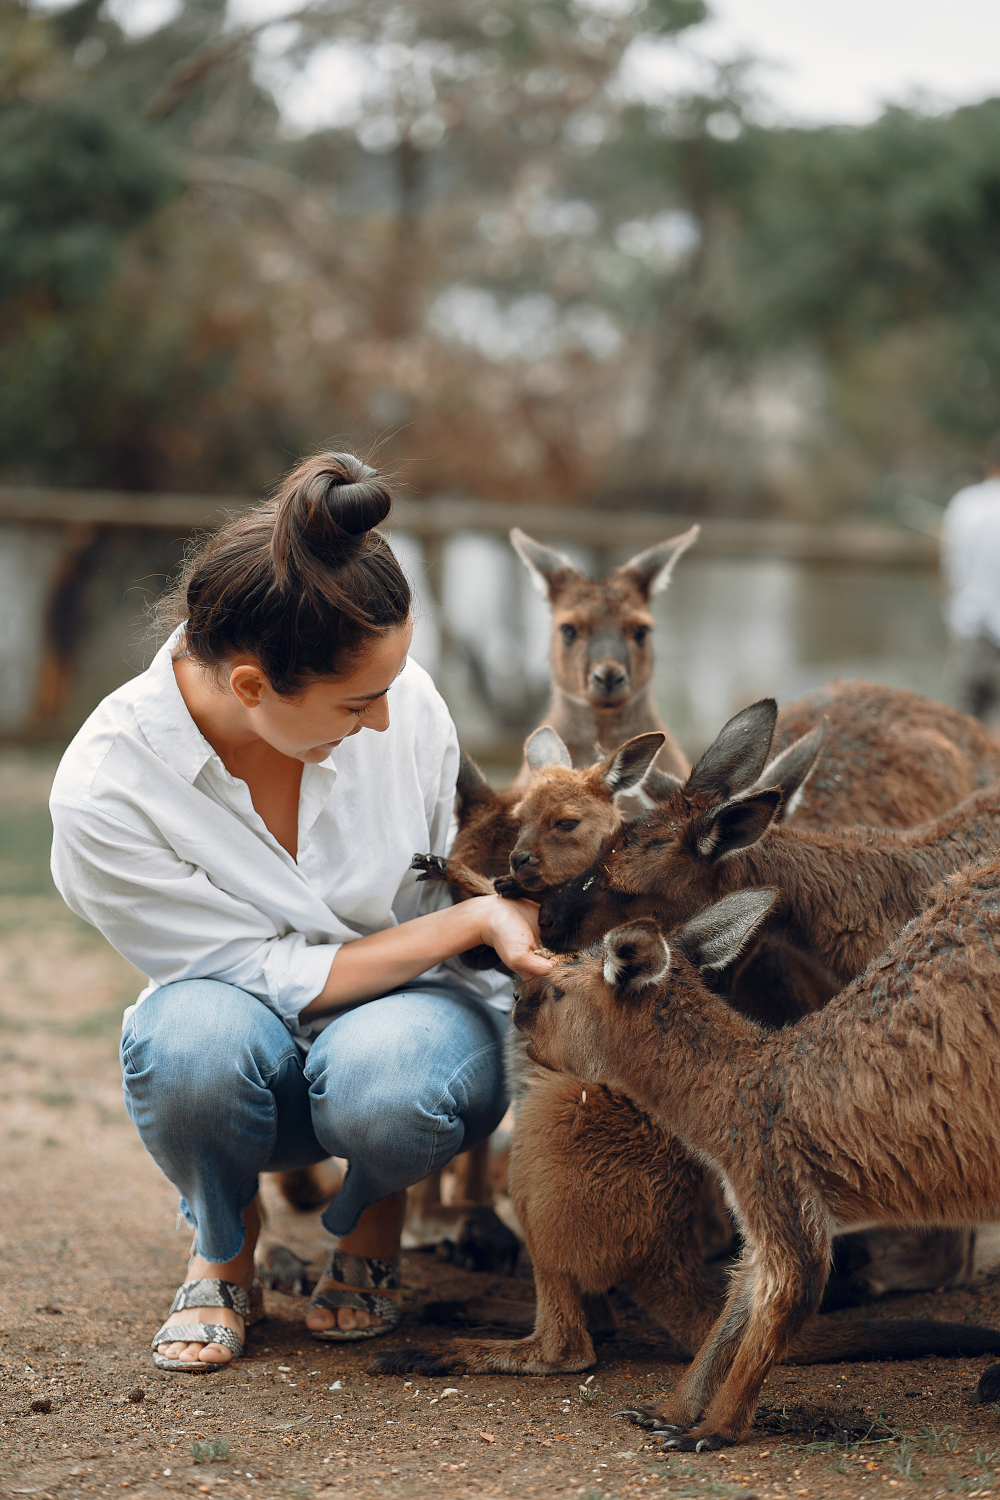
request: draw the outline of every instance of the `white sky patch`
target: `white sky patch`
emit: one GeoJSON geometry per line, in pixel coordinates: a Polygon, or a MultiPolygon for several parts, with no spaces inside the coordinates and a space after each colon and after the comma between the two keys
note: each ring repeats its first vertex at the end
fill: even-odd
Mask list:
{"type": "MultiPolygon", "coordinates": [[[[946,8],[934,0],[714,0],[711,20],[682,34],[676,42],[639,42],[628,52],[622,83],[631,95],[663,103],[674,93],[712,87],[713,64],[748,55],[761,61],[755,77],[769,105],[764,117],[798,121],[863,123],[876,117],[887,102],[916,102],[942,109],[1000,94],[1000,4],[995,0],[951,0],[946,8]]],[[[321,47],[302,73],[280,64],[273,44],[261,48],[261,80],[274,89],[290,127],[298,131],[357,122],[369,86],[362,74],[379,72],[369,63],[358,69],[359,55],[351,48],[334,44],[321,47]]],[[[171,21],[180,8],[179,0],[108,0],[108,11],[130,36],[146,35],[171,21]]],[[[296,10],[296,0],[229,0],[229,26],[257,26],[281,19],[296,10]]],[[[632,0],[584,0],[584,8],[596,17],[615,15],[628,7],[632,0]]],[[[67,0],[31,0],[39,11],[68,9],[67,0]]]]}
{"type": "Polygon", "coordinates": [[[361,117],[371,78],[371,66],[358,48],[336,43],[322,45],[312,52],[304,68],[291,65],[284,54],[299,29],[292,23],[281,23],[267,28],[261,35],[255,71],[260,82],[274,93],[286,125],[294,131],[305,133],[321,128],[343,128],[355,125],[361,117]]]}
{"type": "Polygon", "coordinates": [[[815,122],[863,123],[877,117],[886,103],[918,100],[926,107],[942,109],[1000,94],[1000,7],[995,0],[953,0],[945,10],[934,0],[716,0],[709,22],[683,33],[676,43],[637,42],[628,54],[623,82],[628,91],[656,103],[679,91],[710,87],[713,63],[748,55],[761,60],[756,79],[778,118],[815,122]]]}
{"type": "Polygon", "coordinates": [[[175,19],[182,9],[180,0],[107,0],[106,8],[109,15],[129,36],[138,37],[154,33],[175,19]]]}
{"type": "MultiPolygon", "coordinates": [[[[160,29],[174,19],[181,10],[181,0],[107,0],[107,13],[128,36],[139,37],[147,35],[160,29]]],[[[31,0],[32,8],[42,12],[56,13],[69,9],[76,0],[31,0]]],[[[281,0],[286,8],[288,0],[281,0]]]]}
{"type": "Polygon", "coordinates": [[[582,304],[562,310],[553,298],[541,293],[522,296],[503,306],[496,296],[485,289],[456,285],[439,294],[426,315],[428,327],[440,337],[476,349],[488,359],[499,361],[515,359],[531,362],[549,358],[569,349],[579,349],[600,361],[614,357],[622,346],[621,334],[612,319],[600,309],[582,304]]]}

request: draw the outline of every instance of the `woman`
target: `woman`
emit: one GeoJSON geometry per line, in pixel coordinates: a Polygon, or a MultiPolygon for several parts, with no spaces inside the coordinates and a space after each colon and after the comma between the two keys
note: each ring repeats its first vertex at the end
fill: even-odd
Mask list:
{"type": "Polygon", "coordinates": [[[152,1345],[159,1368],[202,1373],[239,1356],[259,1292],[253,1276],[257,1174],[345,1156],[350,1170],[323,1223],[339,1240],[305,1319],[314,1338],[373,1338],[400,1320],[399,1243],[406,1188],[489,1135],[505,1112],[501,1044],[511,997],[506,980],[466,969],[457,955],[485,942],[522,976],[542,971],[534,906],[489,896],[449,906],[446,886],[417,883],[408,866],[414,852],[446,852],[452,836],[458,749],[454,725],[427,674],[407,659],[412,632],[409,587],[377,526],[389,514],[390,492],[374,471],[350,454],[320,454],[297,467],[273,501],[231,522],[191,554],[167,608],[177,626],[146,672],[106,698],[62,758],[52,792],[54,878],[67,903],[148,976],[151,983],[126,1014],[121,1047],[126,1106],[145,1146],[174,1185],[197,1236],[187,1277],[152,1345]]]}

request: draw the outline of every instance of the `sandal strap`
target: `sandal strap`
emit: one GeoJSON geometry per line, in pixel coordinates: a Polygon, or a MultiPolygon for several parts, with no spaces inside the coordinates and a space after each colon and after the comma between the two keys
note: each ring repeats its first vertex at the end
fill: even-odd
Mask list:
{"type": "Polygon", "coordinates": [[[400,1258],[386,1258],[360,1257],[336,1250],[332,1254],[325,1273],[350,1287],[381,1289],[397,1289],[400,1285],[400,1258]]]}
{"type": "Polygon", "coordinates": [[[150,1347],[155,1350],[159,1345],[178,1342],[187,1343],[218,1344],[230,1350],[236,1359],[243,1353],[244,1341],[236,1331],[223,1325],[203,1324],[194,1325],[164,1325],[152,1339],[150,1347]]]}
{"type": "Polygon", "coordinates": [[[400,1319],[402,1310],[393,1300],[375,1293],[353,1291],[334,1288],[314,1293],[309,1305],[310,1309],[321,1308],[336,1312],[339,1308],[346,1307],[365,1311],[389,1324],[396,1324],[400,1319]]]}
{"type": "Polygon", "coordinates": [[[246,1318],[250,1299],[245,1289],[237,1284],[215,1278],[203,1278],[186,1282],[179,1287],[169,1310],[169,1314],[193,1308],[225,1307],[246,1318]]]}

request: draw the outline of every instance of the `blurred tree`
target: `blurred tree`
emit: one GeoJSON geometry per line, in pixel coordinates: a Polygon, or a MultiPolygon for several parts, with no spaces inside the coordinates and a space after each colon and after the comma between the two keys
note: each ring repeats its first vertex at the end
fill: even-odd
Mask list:
{"type": "Polygon", "coordinates": [[[630,48],[667,41],[704,17],[700,0],[311,0],[277,23],[235,26],[223,0],[184,0],[172,21],[146,36],[127,36],[95,0],[42,16],[24,0],[0,0],[0,464],[7,475],[129,487],[234,490],[265,486],[302,449],[333,440],[378,444],[383,462],[403,471],[418,495],[453,490],[500,498],[588,501],[611,495],[667,509],[819,514],[921,486],[933,498],[999,417],[1000,325],[995,247],[1000,213],[1000,101],[936,117],[896,108],[865,129],[764,129],[746,65],[721,70],[713,87],[651,107],[631,102],[621,83],[630,48]],[[355,116],[297,136],[284,125],[270,87],[292,94],[336,55],[360,83],[355,116]]]}

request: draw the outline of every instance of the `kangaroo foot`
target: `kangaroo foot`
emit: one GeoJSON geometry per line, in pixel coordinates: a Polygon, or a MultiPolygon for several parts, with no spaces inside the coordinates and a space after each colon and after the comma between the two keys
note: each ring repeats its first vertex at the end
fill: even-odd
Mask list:
{"type": "Polygon", "coordinates": [[[381,1351],[368,1366],[367,1373],[371,1375],[392,1375],[417,1374],[429,1377],[465,1373],[465,1363],[453,1355],[435,1353],[419,1347],[407,1347],[381,1351]]]}
{"type": "Polygon", "coordinates": [[[736,1445],[740,1440],[737,1436],[723,1433],[704,1433],[696,1429],[683,1435],[669,1437],[661,1446],[661,1451],[677,1451],[687,1453],[711,1452],[736,1445]]]}
{"type": "Polygon", "coordinates": [[[595,1365],[593,1350],[582,1345],[560,1358],[545,1354],[538,1339],[534,1337],[515,1341],[457,1341],[448,1349],[435,1353],[416,1347],[383,1350],[368,1366],[368,1374],[397,1375],[413,1373],[429,1376],[464,1374],[554,1375],[576,1373],[595,1365]]]}
{"type": "Polygon", "coordinates": [[[612,1417],[624,1417],[634,1425],[651,1432],[669,1434],[673,1436],[683,1434],[686,1429],[680,1426],[667,1422],[654,1412],[644,1408],[627,1408],[612,1413],[612,1417]]]}
{"type": "Polygon", "coordinates": [[[1000,1362],[986,1369],[980,1378],[976,1392],[976,1401],[981,1404],[990,1404],[1000,1400],[1000,1362]]]}
{"type": "Polygon", "coordinates": [[[279,1291],[288,1295],[303,1296],[312,1290],[312,1282],[307,1263],[303,1261],[289,1248],[280,1244],[271,1244],[259,1250],[256,1257],[256,1269],[265,1288],[279,1291]]]}

